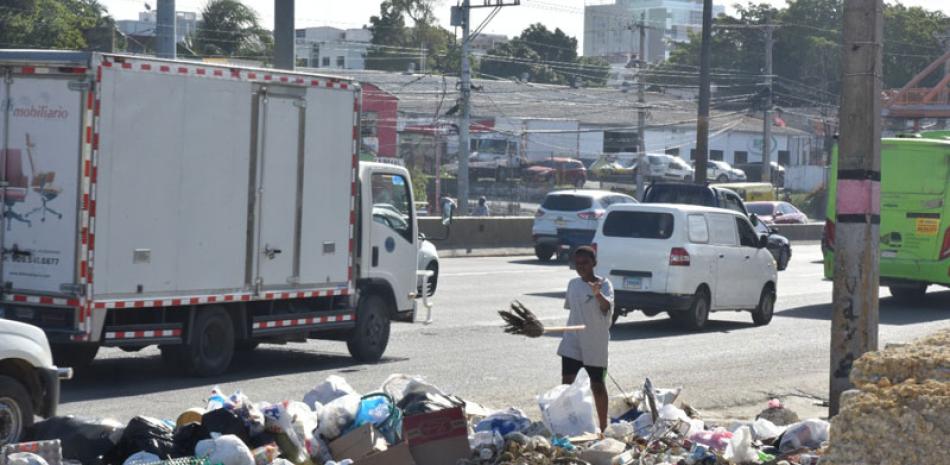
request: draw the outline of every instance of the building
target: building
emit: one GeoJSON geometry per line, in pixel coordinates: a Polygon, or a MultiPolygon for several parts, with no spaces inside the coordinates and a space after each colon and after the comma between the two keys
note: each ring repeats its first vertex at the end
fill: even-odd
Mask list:
{"type": "MultiPolygon", "coordinates": [[[[584,56],[610,58],[619,56],[634,57],[639,53],[639,32],[635,26],[642,16],[648,28],[646,32],[646,60],[652,64],[667,59],[675,43],[688,42],[690,32],[701,32],[703,5],[702,0],[615,0],[617,3],[585,5],[584,32],[584,56]]],[[[725,13],[724,6],[713,6],[713,17],[725,13]]]]}
{"type": "Polygon", "coordinates": [[[372,41],[372,32],[362,28],[342,29],[324,26],[296,30],[295,48],[297,61],[306,67],[336,69],[365,69],[365,60],[372,41]]]}
{"type": "MultiPolygon", "coordinates": [[[[150,43],[156,34],[157,14],[156,10],[148,10],[150,11],[140,12],[138,20],[117,20],[116,24],[119,31],[128,36],[147,39],[150,43]]],[[[180,43],[187,37],[192,35],[197,31],[198,25],[198,14],[194,12],[176,11],[176,42],[180,43]]],[[[135,44],[133,40],[129,47],[134,47],[135,44]]]]}
{"type": "Polygon", "coordinates": [[[478,33],[470,42],[471,53],[476,56],[483,56],[490,50],[499,45],[507,43],[510,39],[505,35],[498,34],[478,33]]]}

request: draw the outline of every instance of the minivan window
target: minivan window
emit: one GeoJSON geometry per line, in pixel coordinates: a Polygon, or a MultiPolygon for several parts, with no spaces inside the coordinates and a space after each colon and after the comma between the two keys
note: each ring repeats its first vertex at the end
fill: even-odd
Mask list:
{"type": "Polygon", "coordinates": [[[546,197],[542,205],[543,208],[547,210],[566,211],[579,211],[591,208],[592,204],[592,199],[589,197],[566,194],[562,194],[560,195],[550,195],[546,197]]]}
{"type": "Polygon", "coordinates": [[[613,211],[606,217],[603,227],[603,236],[612,237],[650,239],[666,239],[672,236],[674,225],[674,219],[673,214],[658,212],[624,211],[613,211]]]}
{"type": "Polygon", "coordinates": [[[705,216],[701,214],[688,215],[688,234],[690,242],[697,243],[706,243],[709,239],[709,235],[708,228],[705,216]]]}
{"type": "Polygon", "coordinates": [[[722,245],[733,246],[737,245],[736,230],[735,221],[733,220],[734,216],[732,214],[710,213],[709,217],[710,243],[716,245],[722,245]]]}
{"type": "Polygon", "coordinates": [[[684,185],[670,185],[666,186],[654,186],[650,188],[647,203],[675,203],[695,205],[714,206],[716,205],[708,188],[697,186],[696,187],[684,185]]]}

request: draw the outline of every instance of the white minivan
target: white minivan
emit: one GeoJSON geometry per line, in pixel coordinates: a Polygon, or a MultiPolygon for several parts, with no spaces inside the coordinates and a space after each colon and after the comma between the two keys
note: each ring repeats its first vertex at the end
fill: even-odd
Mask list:
{"type": "Polygon", "coordinates": [[[775,261],[766,247],[767,238],[756,233],[747,217],[731,210],[699,206],[672,204],[618,204],[609,208],[597,231],[594,241],[598,257],[595,273],[610,280],[615,290],[615,306],[614,319],[633,310],[641,310],[649,317],[665,311],[675,321],[695,331],[704,327],[711,311],[732,310],[749,310],[756,325],[767,325],[772,319],[776,292],[777,274],[775,261]]]}

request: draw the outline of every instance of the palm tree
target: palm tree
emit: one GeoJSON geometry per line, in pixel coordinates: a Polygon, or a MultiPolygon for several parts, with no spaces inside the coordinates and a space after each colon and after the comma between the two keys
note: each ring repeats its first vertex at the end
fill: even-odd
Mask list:
{"type": "Polygon", "coordinates": [[[211,0],[202,11],[202,22],[198,29],[193,41],[193,48],[196,53],[209,56],[269,58],[273,47],[272,35],[261,26],[258,14],[252,9],[237,0],[211,0]]]}

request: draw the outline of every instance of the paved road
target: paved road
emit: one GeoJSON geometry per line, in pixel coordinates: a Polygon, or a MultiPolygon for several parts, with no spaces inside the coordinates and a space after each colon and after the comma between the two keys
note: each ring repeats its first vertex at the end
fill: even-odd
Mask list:
{"type": "MultiPolygon", "coordinates": [[[[373,365],[354,364],[342,343],[323,341],[263,347],[235,359],[231,372],[216,379],[184,378],[164,369],[154,347],[132,354],[105,348],[87,372],[64,385],[62,413],[108,416],[124,421],[138,413],[173,418],[187,407],[202,405],[210,389],[218,383],[226,392],[241,389],[254,400],[301,399],[310,388],[332,373],[346,377],[355,388],[365,392],[376,388],[392,373],[420,374],[445,390],[492,407],[518,406],[537,417],[536,395],[554,386],[559,380],[559,360],[555,354],[558,337],[530,339],[502,334],[496,312],[516,297],[547,321],[560,322],[567,318],[562,308],[564,286],[575,275],[562,264],[540,264],[531,257],[445,258],[436,303],[435,324],[396,324],[383,362],[373,365]]],[[[708,415],[745,417],[759,410],[771,395],[784,396],[793,405],[822,414],[809,397],[826,398],[828,380],[831,283],[822,279],[818,245],[796,245],[789,269],[780,273],[776,316],[768,327],[754,327],[748,313],[715,313],[705,332],[685,333],[661,315],[650,319],[639,313],[623,318],[612,331],[610,372],[627,390],[641,383],[647,375],[660,387],[683,386],[685,399],[708,415]]],[[[950,314],[950,291],[932,291],[924,303],[908,309],[898,305],[882,289],[880,343],[905,342],[947,325],[950,314]]]]}

